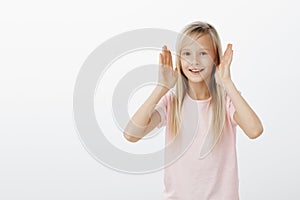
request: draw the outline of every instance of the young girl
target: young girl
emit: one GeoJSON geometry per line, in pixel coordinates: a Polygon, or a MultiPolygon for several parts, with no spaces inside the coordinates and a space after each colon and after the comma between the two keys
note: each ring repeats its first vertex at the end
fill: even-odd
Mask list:
{"type": "Polygon", "coordinates": [[[173,159],[175,155],[180,157],[174,162],[165,168],[164,180],[165,188],[163,194],[163,200],[239,200],[239,189],[238,168],[236,154],[236,125],[240,127],[249,138],[254,139],[261,135],[263,131],[263,127],[258,117],[241,95],[231,80],[230,67],[233,55],[232,45],[228,43],[226,51],[222,55],[221,43],[216,29],[210,24],[196,21],[186,26],[182,31],[176,45],[176,67],[174,71],[171,53],[164,45],[160,54],[159,76],[157,85],[150,96],[134,115],[124,131],[124,137],[131,142],[136,142],[156,127],[166,126],[166,144],[176,144],[166,153],[166,160],[173,159]],[[175,92],[169,90],[176,86],[175,92]]]}

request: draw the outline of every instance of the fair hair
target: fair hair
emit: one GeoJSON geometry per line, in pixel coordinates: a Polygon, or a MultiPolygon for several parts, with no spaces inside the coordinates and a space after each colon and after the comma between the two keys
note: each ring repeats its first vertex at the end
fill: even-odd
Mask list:
{"type": "Polygon", "coordinates": [[[183,74],[182,69],[180,57],[181,53],[181,49],[186,37],[192,38],[194,40],[203,35],[206,34],[210,35],[210,37],[213,43],[215,55],[213,68],[211,74],[209,83],[207,83],[209,91],[211,95],[211,101],[209,107],[211,110],[212,117],[208,135],[211,139],[210,142],[207,138],[208,143],[204,144],[202,148],[206,149],[213,146],[216,144],[225,123],[226,108],[225,106],[226,102],[225,97],[226,94],[224,89],[217,82],[218,76],[215,76],[216,66],[220,64],[222,53],[221,44],[220,39],[216,30],[213,26],[209,24],[204,22],[196,21],[184,27],[177,41],[176,46],[176,64],[177,70],[179,74],[176,86],[175,96],[173,95],[172,99],[172,103],[170,120],[170,128],[173,139],[180,133],[181,121],[181,111],[185,95],[186,95],[188,87],[188,81],[185,75],[183,74]]]}

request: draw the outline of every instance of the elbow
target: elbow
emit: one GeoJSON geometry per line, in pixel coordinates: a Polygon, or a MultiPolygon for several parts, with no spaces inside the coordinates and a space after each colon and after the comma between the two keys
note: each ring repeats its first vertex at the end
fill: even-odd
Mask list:
{"type": "Polygon", "coordinates": [[[248,134],[248,137],[251,139],[255,139],[259,137],[263,132],[263,126],[260,126],[258,127],[254,130],[251,131],[251,134],[248,134]]]}
{"type": "Polygon", "coordinates": [[[140,140],[140,138],[134,137],[129,135],[125,133],[123,133],[124,138],[128,141],[132,143],[134,143],[140,140]]]}

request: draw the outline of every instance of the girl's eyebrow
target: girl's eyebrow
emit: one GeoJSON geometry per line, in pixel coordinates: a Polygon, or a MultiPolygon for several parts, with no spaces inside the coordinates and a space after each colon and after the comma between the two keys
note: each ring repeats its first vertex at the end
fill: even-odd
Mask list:
{"type": "MultiPolygon", "coordinates": [[[[208,51],[209,49],[204,48],[200,48],[200,50],[204,50],[208,51]]],[[[186,48],[181,49],[184,50],[190,50],[192,49],[186,48]]]]}

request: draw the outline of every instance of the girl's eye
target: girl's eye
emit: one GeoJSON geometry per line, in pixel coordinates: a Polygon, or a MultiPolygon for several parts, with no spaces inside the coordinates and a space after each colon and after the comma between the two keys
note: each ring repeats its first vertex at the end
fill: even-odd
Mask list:
{"type": "Polygon", "coordinates": [[[206,55],[208,54],[205,52],[201,52],[200,55],[203,55],[201,56],[206,55]]]}
{"type": "Polygon", "coordinates": [[[183,55],[187,56],[190,55],[190,52],[183,52],[183,55]]]}

